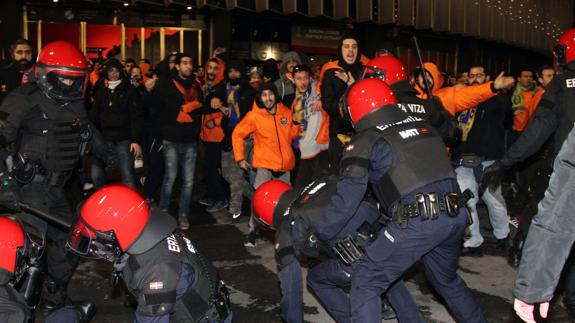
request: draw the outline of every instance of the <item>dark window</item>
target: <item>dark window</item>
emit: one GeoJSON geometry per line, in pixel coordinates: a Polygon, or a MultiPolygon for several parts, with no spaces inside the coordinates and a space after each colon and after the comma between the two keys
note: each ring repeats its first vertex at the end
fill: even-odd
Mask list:
{"type": "Polygon", "coordinates": [[[224,8],[226,7],[225,0],[206,0],[206,4],[210,5],[224,8]]]}
{"type": "Polygon", "coordinates": [[[256,1],[254,0],[237,0],[238,7],[240,7],[252,10],[256,10],[256,1]]]}
{"type": "Polygon", "coordinates": [[[323,14],[329,16],[333,16],[333,0],[323,0],[323,14]]]}
{"type": "Polygon", "coordinates": [[[276,11],[281,12],[283,11],[283,1],[281,0],[268,0],[269,2],[269,8],[276,11]]]}
{"type": "Polygon", "coordinates": [[[297,11],[304,14],[308,14],[309,12],[308,0],[297,0],[297,11]]]}
{"type": "Polygon", "coordinates": [[[348,5],[349,18],[350,17],[356,19],[357,19],[357,5],[356,0],[349,0],[348,5]]]}

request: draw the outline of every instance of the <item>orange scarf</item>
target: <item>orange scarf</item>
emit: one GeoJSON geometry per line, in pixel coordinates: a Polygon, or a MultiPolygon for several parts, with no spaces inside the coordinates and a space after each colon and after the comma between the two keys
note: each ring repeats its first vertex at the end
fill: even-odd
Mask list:
{"type": "Polygon", "coordinates": [[[194,87],[187,90],[180,84],[175,80],[172,81],[176,87],[183,96],[184,102],[181,107],[179,113],[177,117],[177,122],[182,123],[189,123],[193,122],[193,118],[188,114],[191,112],[202,107],[202,103],[197,100],[197,93],[194,87]]]}

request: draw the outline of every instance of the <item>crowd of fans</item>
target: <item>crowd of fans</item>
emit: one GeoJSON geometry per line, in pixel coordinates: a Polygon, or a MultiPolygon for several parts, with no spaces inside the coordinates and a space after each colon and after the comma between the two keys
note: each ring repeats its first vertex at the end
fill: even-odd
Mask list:
{"type": "MultiPolygon", "coordinates": [[[[176,211],[181,229],[188,229],[194,200],[206,207],[207,212],[228,211],[230,220],[237,220],[246,209],[243,204],[261,184],[271,179],[277,179],[298,187],[305,186],[318,177],[337,173],[342,151],[353,130],[340,112],[340,101],[350,85],[364,76],[364,67],[370,59],[362,54],[356,38],[352,34],[342,37],[336,59],[321,66],[303,64],[297,52],[285,52],[279,60],[270,59],[248,67],[241,59],[226,59],[219,48],[203,65],[195,65],[196,56],[188,53],[171,53],[154,68],[147,59],[122,61],[116,58],[94,60],[89,79],[90,85],[86,100],[90,119],[101,132],[114,158],[103,160],[93,157],[83,162],[83,183],[86,189],[102,187],[110,176],[110,160],[114,160],[123,183],[139,190],[151,202],[166,210],[176,211]],[[177,191],[177,206],[171,206],[172,196],[177,191]],[[181,187],[174,191],[176,182],[181,187]]],[[[525,68],[516,78],[489,75],[483,66],[472,66],[456,78],[443,73],[432,63],[425,63],[432,95],[460,130],[458,137],[448,143],[461,189],[471,188],[475,196],[468,205],[474,222],[464,243],[464,254],[480,255],[483,241],[476,206],[480,199],[485,203],[498,247],[508,246],[509,217],[528,217],[534,215],[537,201],[542,197],[550,165],[543,148],[542,153],[509,172],[507,183],[496,190],[485,190],[478,184],[482,170],[501,157],[506,149],[522,132],[533,115],[545,87],[556,73],[551,66],[542,66],[535,72],[525,68]]],[[[11,48],[11,61],[2,69],[0,101],[11,89],[32,79],[33,48],[26,40],[19,40],[11,48]]],[[[428,98],[417,69],[407,76],[408,87],[421,99],[428,98]]],[[[255,245],[258,224],[251,216],[247,246],[255,245]]],[[[394,56],[393,49],[377,54],[394,56]]],[[[513,243],[520,247],[519,239],[513,243]]]]}

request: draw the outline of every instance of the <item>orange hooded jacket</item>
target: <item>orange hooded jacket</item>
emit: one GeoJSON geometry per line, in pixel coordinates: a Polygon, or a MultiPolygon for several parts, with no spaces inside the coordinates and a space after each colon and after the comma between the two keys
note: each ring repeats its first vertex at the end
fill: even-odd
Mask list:
{"type": "Polygon", "coordinates": [[[252,165],[255,168],[262,168],[284,172],[291,171],[295,165],[295,158],[291,144],[295,137],[299,134],[300,128],[292,122],[292,111],[279,102],[277,105],[277,110],[275,115],[271,115],[266,109],[258,108],[254,102],[252,110],[237,124],[232,134],[232,143],[235,160],[238,162],[245,159],[244,150],[244,140],[252,133],[254,137],[254,153],[252,165]]]}
{"type": "Polygon", "coordinates": [[[224,114],[221,112],[214,113],[202,115],[202,126],[200,132],[200,139],[205,142],[221,142],[224,138],[224,131],[221,126],[224,114]]]}
{"type": "MultiPolygon", "coordinates": [[[[444,81],[439,70],[435,64],[427,62],[423,64],[427,71],[429,71],[433,77],[434,83],[432,94],[440,99],[445,109],[453,116],[460,112],[473,108],[496,95],[498,95],[491,90],[491,84],[494,82],[486,82],[485,84],[474,86],[469,86],[459,89],[455,87],[449,87],[441,88],[444,81]]],[[[420,94],[418,96],[423,99],[427,99],[427,94],[418,86],[415,87],[420,94]]]]}
{"type": "MultiPolygon", "coordinates": [[[[200,133],[200,139],[205,142],[221,142],[224,138],[224,131],[221,125],[223,117],[223,113],[220,112],[216,113],[207,114],[202,116],[202,123],[200,133]],[[208,126],[212,123],[209,121],[212,121],[215,127],[211,128],[208,126]]],[[[224,80],[224,76],[225,64],[220,58],[214,58],[219,62],[218,71],[214,80],[213,85],[214,87],[218,84],[224,80]]],[[[205,104],[209,106],[211,102],[205,102],[205,104]]],[[[204,77],[204,80],[207,80],[207,73],[204,77]]],[[[209,60],[207,60],[205,66],[207,66],[209,60]]]]}

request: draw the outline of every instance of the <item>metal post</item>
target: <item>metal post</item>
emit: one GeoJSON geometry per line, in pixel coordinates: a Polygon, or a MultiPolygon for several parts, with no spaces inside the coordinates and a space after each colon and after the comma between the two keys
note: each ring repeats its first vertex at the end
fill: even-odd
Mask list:
{"type": "Polygon", "coordinates": [[[144,59],[145,57],[145,28],[143,27],[142,26],[140,31],[141,43],[141,50],[140,55],[141,59],[144,59]]]}
{"type": "Polygon", "coordinates": [[[160,29],[160,61],[162,61],[164,59],[165,55],[165,30],[162,26],[160,29]]]}
{"type": "Polygon", "coordinates": [[[42,48],[42,20],[38,20],[37,25],[37,50],[38,54],[41,50],[42,48]]]}
{"type": "Polygon", "coordinates": [[[199,29],[197,30],[198,34],[198,65],[200,66],[204,65],[202,63],[202,52],[203,48],[202,43],[202,29],[199,29]]]}
{"type": "Polygon", "coordinates": [[[123,62],[126,58],[126,35],[125,26],[122,22],[121,27],[121,59],[123,62]]]}

